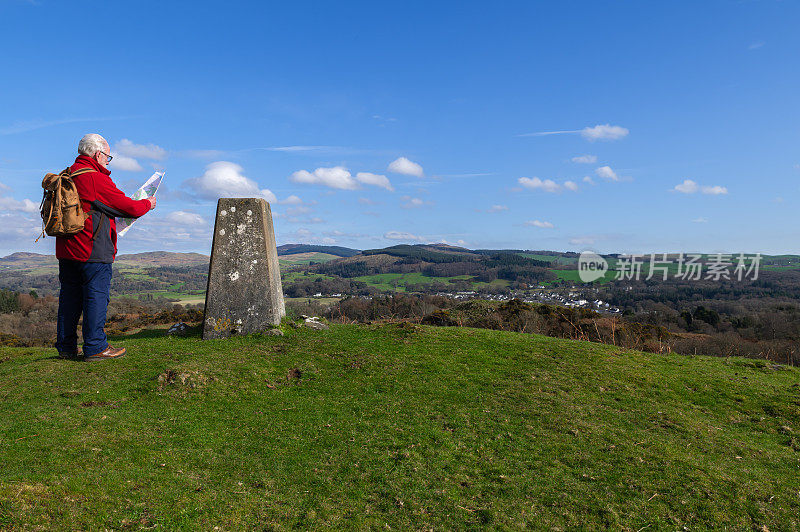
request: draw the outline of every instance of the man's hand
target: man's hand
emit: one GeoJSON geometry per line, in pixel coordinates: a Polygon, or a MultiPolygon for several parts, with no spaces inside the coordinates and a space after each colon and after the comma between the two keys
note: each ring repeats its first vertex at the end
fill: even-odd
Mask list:
{"type": "Polygon", "coordinates": [[[146,199],[148,199],[150,203],[150,210],[153,210],[156,206],[156,198],[154,197],[150,197],[146,199]]]}

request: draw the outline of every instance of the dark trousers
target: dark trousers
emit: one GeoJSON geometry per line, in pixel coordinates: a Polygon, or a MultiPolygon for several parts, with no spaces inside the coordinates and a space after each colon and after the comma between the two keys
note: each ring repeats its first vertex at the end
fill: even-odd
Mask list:
{"type": "Polygon", "coordinates": [[[57,324],[57,338],[56,347],[59,352],[74,352],[77,348],[77,324],[83,313],[83,356],[90,356],[104,351],[108,346],[106,335],[104,329],[108,304],[110,300],[110,283],[112,275],[112,264],[104,263],[81,262],[71,260],[59,259],[59,269],[60,291],[57,324]]]}

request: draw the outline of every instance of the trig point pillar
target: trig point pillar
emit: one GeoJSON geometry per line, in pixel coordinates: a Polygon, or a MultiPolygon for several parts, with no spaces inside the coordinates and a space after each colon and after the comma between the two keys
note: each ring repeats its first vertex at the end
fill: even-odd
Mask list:
{"type": "Polygon", "coordinates": [[[270,206],[265,200],[257,198],[221,198],[218,202],[207,286],[203,335],[203,339],[223,338],[235,334],[245,334],[262,331],[273,325],[278,325],[285,311],[273,224],[270,206]]]}

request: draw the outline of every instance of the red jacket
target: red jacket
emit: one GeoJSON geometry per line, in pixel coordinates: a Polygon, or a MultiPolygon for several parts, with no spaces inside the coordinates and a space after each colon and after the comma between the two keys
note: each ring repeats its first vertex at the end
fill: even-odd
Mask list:
{"type": "Polygon", "coordinates": [[[56,258],[61,259],[69,259],[82,262],[90,262],[113,263],[117,250],[116,243],[117,239],[115,217],[139,217],[150,211],[150,203],[147,199],[132,200],[119,190],[110,178],[110,171],[101,165],[95,159],[81,154],[70,168],[71,173],[86,167],[96,170],[73,177],[80,198],[83,210],[92,215],[87,218],[83,231],[69,237],[56,237],[56,258]]]}

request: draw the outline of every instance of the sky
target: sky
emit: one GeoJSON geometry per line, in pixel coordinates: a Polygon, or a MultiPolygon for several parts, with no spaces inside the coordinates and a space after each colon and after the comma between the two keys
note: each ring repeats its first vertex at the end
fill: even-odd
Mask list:
{"type": "Polygon", "coordinates": [[[19,251],[53,253],[55,238],[34,241],[42,227],[38,213],[43,175],[72,164],[80,137],[94,131],[109,140],[114,156],[111,178],[130,195],[156,170],[167,172],[155,208],[118,241],[119,253],[159,250],[209,252],[218,197],[263,197],[271,204],[277,243],[311,243],[370,249],[405,243],[443,242],[464,247],[631,253],[693,252],[800,253],[800,68],[800,2],[794,0],[634,2],[611,1],[437,2],[91,2],[0,0],[0,256],[19,251]]]}

